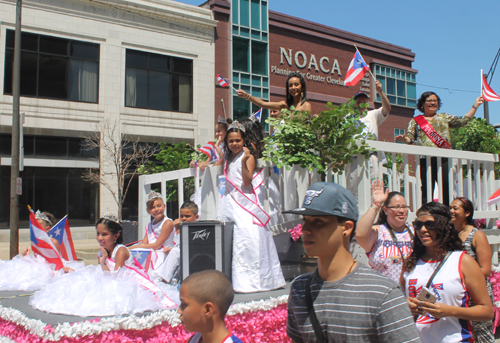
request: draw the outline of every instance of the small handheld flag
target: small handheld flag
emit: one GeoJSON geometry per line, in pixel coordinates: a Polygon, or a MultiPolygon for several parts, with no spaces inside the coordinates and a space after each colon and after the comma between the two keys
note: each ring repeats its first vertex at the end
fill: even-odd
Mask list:
{"type": "Polygon", "coordinates": [[[363,58],[359,52],[356,47],[356,51],[352,60],[351,61],[346,74],[346,78],[344,82],[344,86],[353,86],[357,84],[364,76],[369,69],[369,66],[365,62],[363,58]]]}
{"type": "Polygon", "coordinates": [[[262,112],[262,108],[260,109],[252,115],[260,122],[261,122],[262,112]]]}
{"type": "Polygon", "coordinates": [[[68,261],[77,261],[77,257],[74,246],[70,230],[70,228],[67,215],[61,219],[58,223],[53,226],[49,232],[49,235],[58,241],[61,247],[61,256],[68,261]]]}
{"type": "Polygon", "coordinates": [[[143,269],[147,272],[151,263],[151,256],[152,250],[148,249],[139,248],[135,249],[129,250],[134,260],[134,263],[139,267],[143,269]]]}
{"type": "Polygon", "coordinates": [[[229,86],[230,87],[236,92],[236,89],[230,84],[219,74],[218,75],[217,73],[216,78],[218,82],[221,87],[225,87],[229,86]]]}
{"type": "Polygon", "coordinates": [[[32,209],[28,206],[30,212],[29,215],[29,220],[31,243],[32,248],[33,252],[45,258],[49,264],[55,264],[55,270],[63,269],[63,264],[60,256],[58,252],[47,233],[39,224],[32,209]]]}
{"type": "Polygon", "coordinates": [[[483,73],[483,71],[481,68],[482,84],[482,88],[481,92],[483,97],[485,101],[500,101],[500,96],[496,94],[493,90],[489,85],[483,73]]]}
{"type": "Polygon", "coordinates": [[[205,154],[209,157],[209,162],[216,161],[220,160],[219,159],[219,157],[217,151],[213,142],[209,142],[205,145],[197,150],[205,154]]]}

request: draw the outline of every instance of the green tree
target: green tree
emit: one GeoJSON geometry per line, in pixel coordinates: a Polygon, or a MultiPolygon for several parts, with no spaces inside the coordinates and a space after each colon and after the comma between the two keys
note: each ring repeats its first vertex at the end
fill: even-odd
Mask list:
{"type": "Polygon", "coordinates": [[[344,165],[351,162],[354,155],[363,154],[367,159],[371,150],[361,135],[364,125],[359,120],[359,111],[355,108],[353,100],[338,106],[328,103],[325,111],[315,115],[292,110],[282,110],[282,118],[268,118],[267,122],[276,128],[274,136],[265,137],[266,149],[263,155],[265,160],[270,160],[279,167],[290,167],[295,164],[311,170],[315,169],[321,174],[323,181],[327,171],[331,168],[334,173],[343,173],[344,165]]]}

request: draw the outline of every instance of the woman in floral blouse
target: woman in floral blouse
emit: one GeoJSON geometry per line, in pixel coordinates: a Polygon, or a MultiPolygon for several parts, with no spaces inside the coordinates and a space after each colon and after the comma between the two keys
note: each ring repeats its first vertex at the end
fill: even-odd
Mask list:
{"type": "MultiPolygon", "coordinates": [[[[441,101],[435,92],[428,91],[422,94],[417,103],[417,109],[424,115],[412,118],[408,126],[406,134],[397,136],[394,140],[403,142],[407,144],[413,144],[423,146],[445,148],[451,149],[451,139],[449,129],[450,127],[454,128],[466,126],[473,119],[478,107],[482,104],[484,100],[482,96],[478,97],[469,111],[462,118],[445,113],[437,113],[441,106],[441,101]]],[[[422,205],[432,200],[432,195],[427,196],[426,157],[420,159],[420,168],[422,191],[422,205]]],[[[448,158],[442,158],[443,203],[449,206],[448,158]]],[[[437,179],[437,158],[432,156],[431,161],[432,184],[431,188],[432,190],[437,179]]]]}

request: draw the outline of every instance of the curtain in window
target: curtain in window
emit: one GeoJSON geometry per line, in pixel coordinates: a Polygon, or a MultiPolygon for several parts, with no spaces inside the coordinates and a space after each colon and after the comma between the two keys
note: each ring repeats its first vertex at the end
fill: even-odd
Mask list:
{"type": "Polygon", "coordinates": [[[69,59],[69,96],[70,100],[97,103],[98,93],[98,63],[90,61],[77,60],[75,59],[69,59]]]}
{"type": "Polygon", "coordinates": [[[131,68],[127,68],[126,71],[126,87],[125,104],[126,106],[135,107],[137,103],[137,72],[136,70],[131,68]]]}
{"type": "Polygon", "coordinates": [[[179,111],[182,112],[191,112],[191,80],[192,76],[180,75],[179,78],[179,111]]]}

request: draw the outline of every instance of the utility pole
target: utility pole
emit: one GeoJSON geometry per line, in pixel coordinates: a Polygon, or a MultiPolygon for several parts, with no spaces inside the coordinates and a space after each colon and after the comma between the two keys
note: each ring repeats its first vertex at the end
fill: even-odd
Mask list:
{"type": "Polygon", "coordinates": [[[13,72],[13,110],[12,133],[11,168],[10,212],[10,259],[19,254],[19,212],[17,186],[19,175],[20,134],[20,84],[21,40],[21,24],[22,0],[17,0],[16,9],[15,38],[13,72]]]}

